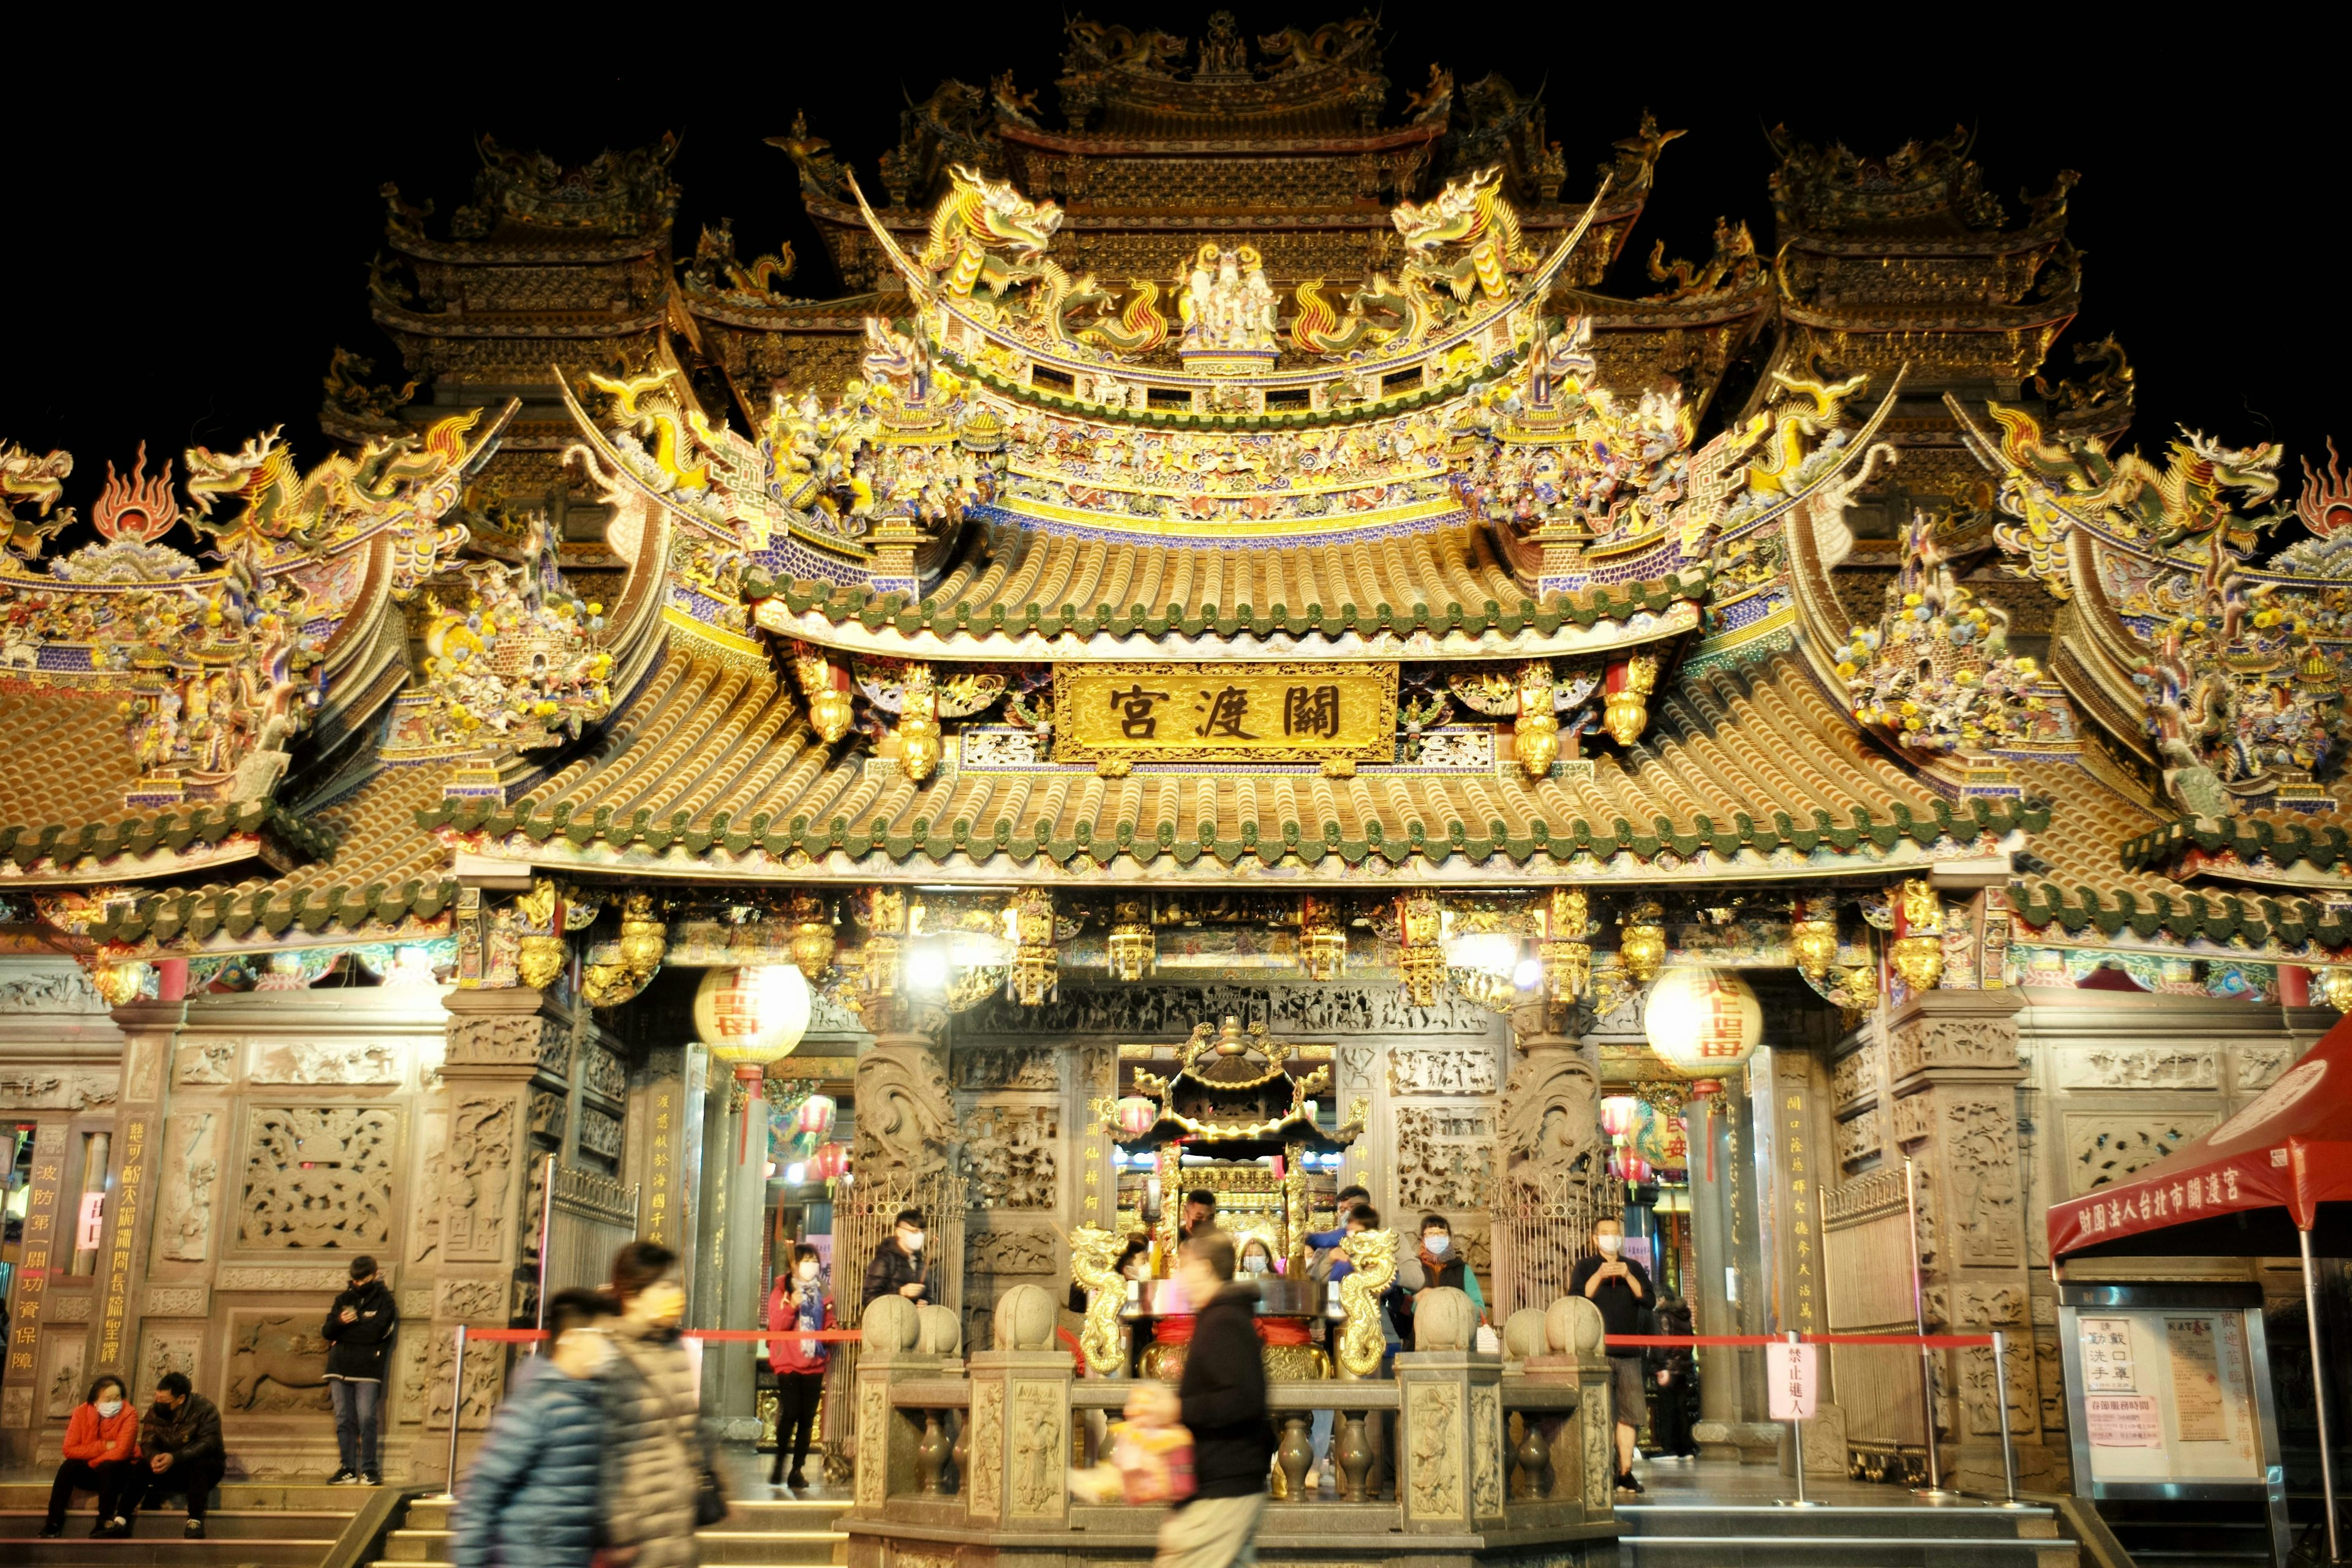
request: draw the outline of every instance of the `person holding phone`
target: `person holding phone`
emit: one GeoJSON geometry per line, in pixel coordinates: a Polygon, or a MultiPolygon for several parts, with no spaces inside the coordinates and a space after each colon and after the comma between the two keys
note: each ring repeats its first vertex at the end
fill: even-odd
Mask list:
{"type": "MultiPolygon", "coordinates": [[[[1570,1290],[1591,1300],[1601,1312],[1607,1335],[1640,1335],[1643,1310],[1655,1300],[1652,1282],[1641,1264],[1622,1256],[1626,1238],[1621,1220],[1604,1217],[1592,1227],[1593,1254],[1579,1263],[1570,1279],[1570,1290]]],[[[1643,1349],[1609,1346],[1618,1463],[1615,1486],[1620,1490],[1639,1494],[1644,1489],[1633,1472],[1640,1426],[1646,1408],[1643,1349]]]]}

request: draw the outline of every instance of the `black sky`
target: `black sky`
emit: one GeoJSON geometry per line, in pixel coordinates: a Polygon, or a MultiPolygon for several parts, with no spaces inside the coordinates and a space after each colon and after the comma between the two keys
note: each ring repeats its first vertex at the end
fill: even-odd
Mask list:
{"type": "MultiPolygon", "coordinates": [[[[875,157],[896,142],[902,90],[920,97],[950,74],[978,84],[1008,65],[1051,114],[1061,46],[1059,13],[1045,8],[839,7],[831,25],[778,8],[665,8],[621,25],[565,23],[560,46],[417,18],[373,37],[281,33],[221,56],[207,42],[68,50],[11,110],[12,187],[0,225],[0,300],[6,300],[0,438],[76,452],[68,499],[86,509],[109,460],[230,442],[280,423],[306,460],[320,457],[320,379],[338,342],[392,365],[397,357],[366,318],[363,268],[381,245],[383,182],[446,214],[467,197],[477,130],[572,161],[680,131],[678,253],[709,219],[730,216],[744,257],[790,239],[803,261],[787,291],[823,298],[839,289],[798,204],[790,161],[765,142],[800,109],[876,188],[875,157]]],[[[1689,133],[1664,151],[1653,198],[1611,288],[1646,292],[1640,262],[1660,237],[1672,256],[1703,257],[1717,214],[1746,218],[1769,248],[1768,124],[1874,154],[1969,124],[1989,188],[2011,205],[2073,167],[2072,236],[2086,255],[2084,310],[2053,363],[2071,371],[2066,344],[2116,332],[2138,372],[2141,444],[2183,422],[2236,441],[2284,440],[2288,471],[2329,432],[2352,437],[2337,373],[2352,343],[2337,237],[2352,141],[2340,95],[2288,47],[2200,69],[2178,34],[2137,68],[2099,36],[2044,19],[1981,55],[1947,42],[1853,44],[1857,12],[1814,37],[1797,11],[1748,11],[1741,23],[1596,21],[1594,12],[1550,6],[1506,26],[1467,25],[1490,10],[1390,6],[1383,26],[1393,106],[1441,59],[1465,82],[1498,68],[1527,90],[1541,83],[1575,195],[1645,107],[1689,133]]],[[[1286,1],[1234,7],[1252,32],[1343,15],[1286,1]]],[[[1103,15],[1198,34],[1206,5],[1103,15]]]]}

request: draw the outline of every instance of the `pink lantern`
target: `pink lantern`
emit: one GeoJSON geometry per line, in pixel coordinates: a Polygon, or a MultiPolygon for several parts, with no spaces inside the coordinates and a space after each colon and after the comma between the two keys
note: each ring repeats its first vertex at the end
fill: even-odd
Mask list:
{"type": "Polygon", "coordinates": [[[1115,1122],[1124,1133],[1130,1138],[1142,1136],[1158,1121],[1160,1108],[1157,1101],[1142,1095],[1129,1095],[1118,1100],[1114,1107],[1115,1122]]]}
{"type": "Polygon", "coordinates": [[[849,1146],[844,1142],[835,1142],[823,1144],[813,1153],[806,1164],[806,1173],[811,1181],[834,1180],[846,1173],[849,1167],[849,1146]]]}
{"type": "Polygon", "coordinates": [[[1601,1100],[1601,1119],[1603,1131],[1613,1139],[1625,1138],[1633,1132],[1639,1121],[1641,1101],[1633,1096],[1607,1096],[1601,1100]]]}
{"type": "Polygon", "coordinates": [[[835,1121],[837,1104],[831,1097],[819,1093],[812,1093],[802,1102],[795,1119],[796,1132],[820,1142],[828,1136],[835,1121]]]}

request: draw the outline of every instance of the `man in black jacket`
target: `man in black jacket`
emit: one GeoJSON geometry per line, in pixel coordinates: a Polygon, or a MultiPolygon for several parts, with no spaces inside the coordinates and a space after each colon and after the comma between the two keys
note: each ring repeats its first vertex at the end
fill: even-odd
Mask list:
{"type": "Polygon", "coordinates": [[[880,1242],[865,1272],[861,1294],[861,1309],[882,1296],[897,1294],[920,1304],[928,1291],[922,1250],[926,1237],[922,1212],[908,1207],[895,1216],[892,1236],[880,1242]]]}
{"type": "MultiPolygon", "coordinates": [[[[1570,1277],[1570,1290],[1592,1301],[1601,1315],[1606,1335],[1643,1335],[1644,1309],[1654,1306],[1655,1293],[1641,1263],[1622,1256],[1625,1239],[1622,1224],[1613,1217],[1596,1221],[1592,1235],[1594,1252],[1577,1265],[1570,1277]]],[[[1642,1348],[1610,1346],[1607,1350],[1611,1369],[1618,1462],[1616,1489],[1638,1494],[1645,1490],[1633,1472],[1640,1427],[1647,1412],[1643,1375],[1643,1353],[1642,1348]]]]}
{"type": "MultiPolygon", "coordinates": [[[[140,1437],[141,1461],[149,1471],[143,1506],[153,1510],[175,1493],[184,1493],[188,1506],[184,1534],[190,1539],[205,1539],[205,1518],[211,1493],[224,1477],[226,1458],[219,1412],[208,1397],[194,1393],[186,1374],[172,1371],[159,1379],[152,1409],[142,1421],[140,1437]]],[[[122,1510],[127,1523],[131,1515],[135,1492],[127,1497],[122,1510]]]]}
{"type": "Polygon", "coordinates": [[[1149,1425],[1183,1424],[1193,1436],[1193,1497],[1177,1504],[1160,1531],[1155,1568],[1226,1568],[1247,1555],[1266,1500],[1267,1477],[1275,1443],[1268,1410],[1262,1349],[1255,1327],[1256,1287],[1235,1281],[1236,1252],[1229,1234],[1202,1229],[1184,1241],[1175,1275],[1196,1310],[1194,1330],[1178,1388],[1150,1383],[1139,1388],[1127,1404],[1129,1417],[1149,1425]]]}
{"type": "Polygon", "coordinates": [[[321,1332],[331,1343],[326,1375],[333,1407],[341,1464],[329,1485],[382,1485],[378,1454],[380,1398],[389,1343],[397,1325],[396,1305],[372,1257],[361,1256],[350,1263],[350,1286],[336,1297],[327,1314],[321,1332]]]}

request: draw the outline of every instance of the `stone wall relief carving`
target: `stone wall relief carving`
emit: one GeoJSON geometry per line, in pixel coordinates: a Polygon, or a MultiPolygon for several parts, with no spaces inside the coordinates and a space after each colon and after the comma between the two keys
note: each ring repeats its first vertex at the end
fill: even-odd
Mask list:
{"type": "Polygon", "coordinates": [[[35,1068],[0,1073],[0,1110],[79,1111],[114,1104],[118,1098],[117,1077],[110,1073],[35,1068]]]}
{"type": "Polygon", "coordinates": [[[144,1330],[138,1363],[127,1371],[139,1393],[151,1392],[163,1375],[175,1371],[194,1380],[198,1378],[203,1330],[194,1326],[150,1326],[144,1330]]]}
{"type": "Polygon", "coordinates": [[[436,1283],[431,1318],[438,1320],[457,1320],[476,1322],[503,1320],[507,1314],[509,1295],[508,1281],[493,1279],[444,1279],[436,1283]]]}
{"type": "Polygon", "coordinates": [[[2013,1113],[2006,1101],[1985,1099],[1962,1099],[1948,1104],[1944,1120],[1948,1144],[1944,1160],[1952,1182],[1963,1264],[2004,1266],[2020,1261],[2019,1176],[2013,1113]]]}
{"type": "Polygon", "coordinates": [[[46,1321],[52,1323],[86,1323],[91,1321],[95,1298],[90,1293],[85,1292],[61,1293],[48,1299],[47,1305],[46,1321]]]}
{"type": "MultiPolygon", "coordinates": [[[[1961,1401],[1968,1435],[1998,1438],[2000,1429],[1998,1415],[2000,1393],[1990,1347],[1977,1346],[1961,1351],[1961,1401]]],[[[2035,1434],[2041,1427],[2040,1400],[2035,1377],[2035,1348],[2028,1338],[2009,1340],[2004,1359],[2008,1398],[2007,1417],[2010,1432],[2020,1435],[2035,1434]]]]}
{"type": "Polygon", "coordinates": [[[2179,1113],[2118,1111],[2068,1111],[2063,1118],[2070,1196],[2081,1195],[2097,1186],[2122,1178],[2168,1156],[2219,1125],[2219,1113],[2179,1113]]]}
{"type": "Polygon", "coordinates": [[[126,1054],[121,1083],[123,1097],[139,1103],[152,1102],[161,1097],[166,1046],[163,1041],[149,1037],[131,1040],[126,1054]]]}
{"type": "Polygon", "coordinates": [[[2241,1095],[2269,1088],[2297,1058],[2296,1047],[2286,1045],[2241,1046],[2231,1052],[2232,1089],[2241,1095]]]}
{"type": "Polygon", "coordinates": [[[556,1079],[568,1078],[573,1045],[571,1031],[539,1015],[489,1015],[453,1018],[446,1027],[446,1066],[539,1066],[556,1079]]]}
{"type": "Polygon", "coordinates": [[[1496,1059],[1492,1050],[1482,1044],[1454,1047],[1393,1047],[1388,1053],[1387,1086],[1391,1094],[1488,1095],[1499,1089],[1496,1059]]]}
{"type": "Polygon", "coordinates": [[[167,1119],[161,1173],[161,1204],[153,1229],[153,1251],[159,1261],[202,1262],[210,1258],[215,1192],[220,1173],[220,1114],[209,1110],[176,1113],[167,1119]]]}
{"type": "Polygon", "coordinates": [[[2159,1046],[2102,1046],[2057,1053],[2057,1081],[2061,1088],[2083,1089],[2208,1089],[2219,1087],[2219,1052],[2210,1047],[2159,1046]]]}
{"type": "Polygon", "coordinates": [[[1894,1134],[1898,1145],[1916,1145],[1930,1136],[1934,1124],[1934,1100],[1930,1094],[1919,1094],[1895,1100],[1893,1108],[1894,1134]]]}
{"type": "Polygon", "coordinates": [[[953,1088],[961,1090],[1004,1090],[1009,1089],[1055,1091],[1060,1087],[1058,1061],[1050,1047],[984,1047],[954,1050],[950,1062],[953,1088]]]}
{"type": "Polygon", "coordinates": [[[1004,1387],[1000,1382],[974,1382],[971,1390],[971,1465],[968,1478],[970,1511],[982,1518],[994,1519],[1001,1511],[1003,1432],[1004,1387]]]}
{"type": "Polygon", "coordinates": [[[621,1121],[592,1107],[583,1106],[581,1112],[578,1146],[584,1152],[616,1161],[620,1158],[624,1139],[624,1127],[621,1121]]]}
{"type": "Polygon", "coordinates": [[[250,1080],[257,1084],[313,1086],[367,1086],[398,1084],[404,1078],[401,1049],[390,1043],[306,1040],[257,1047],[249,1071],[250,1080]]]}
{"type": "Polygon", "coordinates": [[[1874,1106],[1836,1125],[1837,1153],[1842,1164],[1855,1164],[1879,1152],[1885,1144],[1885,1113],[1874,1106]]]}
{"type": "Polygon", "coordinates": [[[234,1081],[243,1041],[232,1039],[208,1038],[182,1042],[174,1052],[174,1082],[184,1087],[224,1086],[234,1081]]]}
{"type": "Polygon", "coordinates": [[[1054,1106],[988,1106],[977,1109],[966,1119],[963,1160],[969,1194],[973,1207],[1047,1210],[1059,1206],[1058,1155],[1061,1111],[1054,1106]]]}
{"type": "Polygon", "coordinates": [[[68,1419],[87,1391],[82,1381],[88,1339],[82,1334],[61,1335],[43,1335],[46,1364],[40,1385],[42,1393],[41,1406],[45,1419],[53,1421],[68,1419]]]}
{"type": "MultiPolygon", "coordinates": [[[[446,1430],[450,1420],[452,1376],[455,1360],[455,1330],[434,1330],[424,1363],[423,1405],[425,1427],[446,1430]]],[[[478,1430],[486,1426],[499,1395],[501,1380],[499,1357],[469,1354],[467,1359],[459,1415],[460,1430],[478,1430]]]]}
{"type": "Polygon", "coordinates": [[[231,1316],[223,1410],[233,1413],[265,1414],[331,1411],[331,1405],[326,1384],[326,1362],[331,1344],[319,1333],[320,1317],[306,1310],[289,1314],[236,1313],[231,1316]]]}
{"type": "Polygon", "coordinates": [[[0,1429],[20,1429],[31,1426],[35,1389],[27,1384],[0,1389],[0,1429]]]}
{"type": "Polygon", "coordinates": [[[1879,1090],[1879,1072],[1883,1051],[1877,1041],[1873,1041],[1838,1059],[1832,1067],[1832,1103],[1838,1110],[1876,1096],[1879,1090]]]}
{"type": "Polygon", "coordinates": [[[1484,1108],[1405,1107],[1394,1110],[1396,1202],[1401,1209],[1486,1208],[1496,1200],[1496,1117],[1484,1108]]]}
{"type": "Polygon", "coordinates": [[[1235,1015],[1244,1026],[1263,1022],[1274,1035],[1486,1035],[1492,1029],[1492,1016],[1481,1006],[1446,994],[1427,1008],[1412,1005],[1394,985],[1339,984],[1257,987],[1242,985],[1140,985],[1097,989],[1064,984],[1057,999],[1035,1009],[993,997],[958,1017],[959,1037],[1010,1035],[1028,1039],[1049,1034],[1113,1034],[1139,1038],[1187,1034],[1198,1021],[1235,1015]]]}
{"type": "Polygon", "coordinates": [[[98,994],[86,973],[76,964],[30,974],[18,974],[0,982],[0,1012],[23,1013],[104,1014],[109,1005],[98,994]]]}
{"type": "Polygon", "coordinates": [[[208,1312],[208,1291],[205,1286],[175,1286],[150,1285],[145,1289],[142,1300],[142,1315],[145,1318],[205,1317],[208,1312]]]}
{"type": "Polygon", "coordinates": [[[420,1118],[420,1141],[416,1159],[417,1179],[412,1213],[415,1222],[410,1227],[407,1241],[411,1263],[423,1264],[435,1258],[439,1249],[442,1222],[443,1174],[446,1166],[447,1111],[438,1106],[425,1110],[420,1118]]]}
{"type": "Polygon", "coordinates": [[[1923,1070],[1958,1068],[2014,1068],[2018,1064],[2018,1032],[2008,1017],[1927,1017],[1912,1019],[1895,1029],[1891,1059],[1893,1077],[1899,1081],[1923,1070]]]}
{"type": "Polygon", "coordinates": [[[1458,1516],[1462,1512],[1463,1461],[1457,1440],[1460,1391],[1451,1384],[1423,1382],[1407,1384],[1407,1467],[1405,1491],[1412,1514],[1424,1518],[1458,1516]]]}
{"type": "Polygon", "coordinates": [[[1056,1385],[1040,1383],[1017,1384],[1013,1395],[1012,1515],[1051,1514],[1058,1510],[1069,1444],[1066,1426],[1066,1403],[1056,1385]]]}
{"type": "MultiPolygon", "coordinates": [[[[857,1114],[856,1157],[860,1172],[904,1171],[922,1174],[943,1168],[956,1124],[947,1079],[935,1053],[917,1037],[895,1036],[882,1038],[858,1058],[854,1087],[857,1114]]],[[[1033,1019],[1028,1033],[1039,1027],[1033,1019]]]]}
{"type": "Polygon", "coordinates": [[[457,1094],[449,1114],[450,1137],[443,1164],[439,1246],[443,1260],[500,1261],[509,1237],[519,1110],[510,1094],[457,1094]]]}
{"type": "Polygon", "coordinates": [[[1055,1237],[1048,1232],[1031,1230],[972,1230],[967,1231],[967,1275],[1034,1275],[1057,1273],[1057,1247],[1055,1237]]]}
{"type": "Polygon", "coordinates": [[[399,1126],[398,1111],[375,1106],[257,1106],[251,1110],[247,1130],[238,1235],[238,1245],[255,1247],[329,1247],[357,1251],[379,1251],[388,1240],[399,1126]]]}
{"type": "Polygon", "coordinates": [[[333,1294],[348,1285],[347,1268],[341,1267],[241,1267],[218,1269],[214,1288],[220,1292],[306,1292],[333,1294]]]}
{"type": "Polygon", "coordinates": [[[1501,1458],[1504,1432],[1500,1408],[1500,1390],[1491,1386],[1473,1387],[1470,1432],[1473,1463],[1471,1495],[1473,1514],[1480,1518],[1499,1517],[1503,1512],[1501,1458]]]}
{"type": "Polygon", "coordinates": [[[611,1103],[618,1104],[625,1102],[627,1088],[626,1068],[618,1056],[600,1046],[591,1046],[587,1049],[583,1064],[582,1082],[588,1092],[611,1103]]]}
{"type": "Polygon", "coordinates": [[[561,1143],[566,1121],[567,1102],[564,1096],[544,1089],[534,1089],[529,1097],[529,1126],[532,1137],[552,1143],[561,1143]]]}

